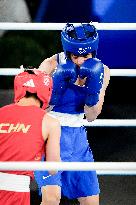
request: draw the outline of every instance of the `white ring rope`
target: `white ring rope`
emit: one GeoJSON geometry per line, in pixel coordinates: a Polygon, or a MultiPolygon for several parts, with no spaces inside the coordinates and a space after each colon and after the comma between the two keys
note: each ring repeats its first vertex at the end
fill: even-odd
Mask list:
{"type": "Polygon", "coordinates": [[[136,127],[136,119],[96,119],[95,121],[91,122],[89,122],[86,120],[79,121],[79,125],[81,126],[81,125],[93,127],[107,127],[105,126],[110,127],[136,127]]]}
{"type": "Polygon", "coordinates": [[[0,171],[5,170],[5,171],[8,170],[8,171],[13,170],[23,171],[28,170],[26,171],[35,170],[42,170],[40,171],[47,170],[53,170],[60,171],[58,170],[69,171],[85,171],[96,170],[99,175],[123,175],[136,175],[136,162],[0,162],[0,171]]]}
{"type": "MultiPolygon", "coordinates": [[[[126,77],[124,76],[129,77],[135,77],[136,75],[136,69],[110,69],[110,72],[111,76],[115,76],[126,77]]],[[[15,68],[0,68],[0,75],[9,76],[13,76],[18,74],[23,71],[20,70],[22,69],[15,68]]]]}
{"type": "MultiPolygon", "coordinates": [[[[79,119],[77,123],[76,121],[76,127],[79,127],[85,125],[83,126],[96,127],[136,127],[136,119],[97,119],[91,122],[86,121],[88,120],[82,119],[83,120],[79,119]]],[[[69,124],[71,121],[69,117],[69,123],[67,122],[62,123],[61,121],[61,126],[69,126],[69,124]]],[[[74,124],[73,125],[75,128],[74,124]]]]}
{"type": "MultiPolygon", "coordinates": [[[[64,23],[17,23],[5,22],[1,22],[0,25],[0,30],[62,30],[66,24],[64,23]]],[[[99,30],[136,30],[136,23],[103,23],[93,22],[93,25],[99,30]]]]}

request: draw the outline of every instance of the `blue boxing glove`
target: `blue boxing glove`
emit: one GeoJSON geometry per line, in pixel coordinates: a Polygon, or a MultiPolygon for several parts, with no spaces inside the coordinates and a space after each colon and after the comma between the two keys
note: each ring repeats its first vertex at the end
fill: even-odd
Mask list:
{"type": "Polygon", "coordinates": [[[86,91],[86,95],[85,104],[88,106],[92,106],[96,105],[99,100],[99,96],[100,90],[102,87],[104,75],[104,68],[103,64],[99,59],[95,58],[90,58],[86,60],[80,67],[79,73],[79,77],[83,79],[84,78],[86,77],[87,78],[85,84],[86,91]]]}
{"type": "Polygon", "coordinates": [[[68,86],[69,83],[74,83],[76,80],[78,76],[77,70],[77,66],[70,60],[67,60],[66,63],[62,64],[58,64],[57,68],[53,74],[52,76],[53,82],[53,89],[51,98],[50,103],[52,105],[56,105],[63,94],[68,86]]]}

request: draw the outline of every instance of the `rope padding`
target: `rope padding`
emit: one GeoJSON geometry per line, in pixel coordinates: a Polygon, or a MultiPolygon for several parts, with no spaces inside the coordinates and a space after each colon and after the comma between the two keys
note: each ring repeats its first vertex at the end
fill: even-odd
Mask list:
{"type": "MultiPolygon", "coordinates": [[[[119,76],[126,77],[124,76],[129,77],[135,77],[136,75],[136,69],[110,69],[110,72],[111,76],[119,76]]],[[[0,68],[0,75],[9,76],[7,75],[12,76],[19,74],[21,71],[22,73],[22,70],[17,68],[0,68]]]]}
{"type": "Polygon", "coordinates": [[[7,171],[16,170],[21,171],[40,170],[44,171],[45,170],[49,170],[47,171],[53,170],[60,171],[58,170],[69,171],[87,171],[96,170],[99,175],[123,175],[136,175],[136,162],[0,162],[0,170],[9,170],[7,171]]]}
{"type": "MultiPolygon", "coordinates": [[[[1,22],[0,25],[0,30],[62,30],[65,26],[67,24],[63,23],[17,23],[5,22],[1,22]]],[[[99,30],[136,30],[136,23],[103,23],[93,22],[93,25],[99,30]]]]}

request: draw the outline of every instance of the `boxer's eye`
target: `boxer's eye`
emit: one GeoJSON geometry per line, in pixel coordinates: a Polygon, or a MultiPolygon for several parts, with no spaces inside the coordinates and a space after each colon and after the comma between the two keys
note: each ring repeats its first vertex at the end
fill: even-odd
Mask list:
{"type": "Polygon", "coordinates": [[[72,57],[75,59],[80,58],[78,57],[88,58],[89,54],[81,55],[76,55],[72,54],[72,57]]]}

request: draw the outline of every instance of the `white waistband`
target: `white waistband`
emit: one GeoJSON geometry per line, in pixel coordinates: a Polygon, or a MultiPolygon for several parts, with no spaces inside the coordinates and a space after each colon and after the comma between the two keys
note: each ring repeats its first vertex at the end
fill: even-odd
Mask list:
{"type": "Polygon", "coordinates": [[[12,191],[19,192],[29,192],[30,190],[30,178],[29,176],[21,175],[12,174],[4,173],[0,172],[0,190],[12,191]]]}
{"type": "Polygon", "coordinates": [[[65,126],[76,127],[80,127],[81,125],[82,124],[78,122],[81,121],[82,121],[84,116],[84,114],[72,114],[62,113],[58,112],[50,111],[50,115],[51,114],[57,118],[60,122],[61,126],[65,126]]]}

